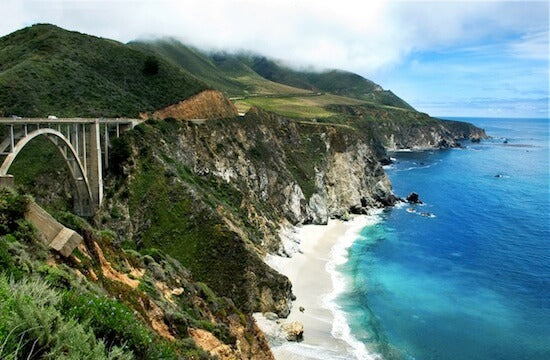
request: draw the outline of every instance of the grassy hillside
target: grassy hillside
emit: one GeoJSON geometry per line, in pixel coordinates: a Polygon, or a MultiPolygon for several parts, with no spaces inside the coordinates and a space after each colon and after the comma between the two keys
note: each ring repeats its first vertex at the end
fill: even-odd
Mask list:
{"type": "MultiPolygon", "coordinates": [[[[131,42],[130,46],[165,58],[178,65],[212,87],[222,91],[233,97],[260,96],[264,95],[285,97],[291,95],[299,95],[319,93],[326,93],[363,100],[376,104],[396,107],[413,110],[411,106],[390,91],[384,90],[377,84],[356,74],[340,70],[333,70],[321,72],[294,70],[266,57],[246,54],[234,54],[223,52],[209,53],[187,46],[174,39],[162,39],[148,42],[141,41],[131,42]]],[[[319,113],[314,109],[310,109],[308,113],[319,113]]],[[[256,99],[253,105],[262,106],[256,99]]],[[[341,100],[333,104],[342,104],[341,100]]],[[[273,110],[268,105],[267,110],[273,110]]]]}
{"type": "Polygon", "coordinates": [[[208,87],[180,68],[158,56],[154,57],[118,42],[64,30],[52,25],[35,25],[0,38],[0,115],[45,116],[52,114],[59,116],[137,116],[140,111],[150,111],[175,103],[208,87]]]}
{"type": "Polygon", "coordinates": [[[229,94],[243,94],[243,88],[242,84],[230,78],[222,71],[206,56],[198,50],[182,44],[176,40],[168,38],[151,42],[138,41],[130,42],[128,45],[136,49],[153,54],[159,55],[186,70],[212,87],[223,91],[229,94]]]}
{"type": "Polygon", "coordinates": [[[378,85],[371,81],[357,74],[340,70],[331,70],[319,72],[309,71],[301,71],[295,70],[262,56],[244,56],[240,58],[247,64],[257,73],[265,78],[275,82],[297,87],[311,90],[315,92],[324,92],[366,100],[377,104],[398,107],[412,110],[411,106],[390,91],[384,90],[378,85]]]}
{"type": "Polygon", "coordinates": [[[162,39],[153,41],[135,41],[128,44],[132,47],[162,57],[179,66],[183,69],[212,87],[224,92],[229,96],[244,96],[252,94],[284,94],[309,93],[310,91],[293,87],[268,80],[259,75],[236,56],[224,53],[209,54],[192,47],[185,45],[174,39],[162,39]]]}
{"type": "Polygon", "coordinates": [[[310,95],[284,96],[272,97],[266,96],[250,97],[236,101],[235,104],[240,112],[245,112],[253,106],[255,106],[274,113],[293,118],[325,118],[337,115],[337,112],[326,108],[331,105],[359,105],[365,103],[364,101],[352,98],[329,94],[308,94],[310,95]]]}

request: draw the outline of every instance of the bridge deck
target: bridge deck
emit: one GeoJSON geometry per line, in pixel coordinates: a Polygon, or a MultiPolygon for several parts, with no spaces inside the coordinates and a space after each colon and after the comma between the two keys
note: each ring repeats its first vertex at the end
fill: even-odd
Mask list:
{"type": "Polygon", "coordinates": [[[119,118],[59,118],[55,119],[41,118],[0,118],[0,125],[14,125],[37,124],[72,124],[76,123],[81,124],[87,124],[94,123],[98,120],[100,124],[121,124],[140,123],[144,121],[143,119],[119,118]]]}

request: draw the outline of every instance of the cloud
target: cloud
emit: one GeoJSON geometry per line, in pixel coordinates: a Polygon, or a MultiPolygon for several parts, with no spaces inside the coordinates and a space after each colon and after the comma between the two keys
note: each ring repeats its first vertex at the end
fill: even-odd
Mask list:
{"type": "MultiPolygon", "coordinates": [[[[37,22],[52,23],[68,29],[127,42],[139,38],[171,36],[200,48],[233,51],[248,50],[279,59],[297,67],[339,68],[355,72],[389,87],[420,110],[437,114],[454,113],[468,105],[467,98],[479,98],[484,91],[497,98],[513,98],[519,93],[537,93],[548,97],[549,5],[547,1],[431,1],[287,0],[11,0],[0,0],[0,36],[37,22]],[[426,99],[453,100],[443,112],[443,105],[430,104],[426,99]]],[[[548,102],[537,101],[537,109],[548,112],[548,102]]],[[[468,111],[476,108],[479,114],[484,107],[471,105],[468,111]]],[[[507,108],[503,104],[491,108],[507,108]]]]}
{"type": "MultiPolygon", "coordinates": [[[[38,22],[50,22],[67,28],[112,38],[125,42],[141,37],[171,35],[197,46],[216,49],[252,50],[302,66],[333,67],[343,68],[369,74],[399,64],[413,51],[447,47],[458,43],[473,42],[483,37],[491,37],[504,31],[523,33],[548,28],[547,3],[537,2],[528,5],[508,2],[406,2],[341,0],[337,1],[313,0],[287,0],[269,1],[247,0],[71,0],[3,0],[0,9],[8,21],[0,23],[0,34],[6,34],[23,26],[38,22]]],[[[525,42],[516,44],[515,51],[532,51],[540,52],[541,45],[526,37],[525,42]]]]}

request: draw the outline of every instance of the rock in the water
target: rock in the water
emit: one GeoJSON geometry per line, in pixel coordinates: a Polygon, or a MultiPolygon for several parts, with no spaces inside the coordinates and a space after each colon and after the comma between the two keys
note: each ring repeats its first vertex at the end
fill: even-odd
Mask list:
{"type": "Polygon", "coordinates": [[[415,192],[411,192],[406,198],[407,202],[415,204],[421,204],[422,202],[421,200],[420,202],[419,195],[415,192]]]}
{"type": "Polygon", "coordinates": [[[306,309],[302,306],[300,306],[299,309],[299,311],[303,313],[305,310],[306,309]]]}
{"type": "Polygon", "coordinates": [[[474,143],[480,143],[481,141],[481,139],[479,138],[471,138],[471,142],[474,143]]]}
{"type": "Polygon", "coordinates": [[[284,324],[282,328],[286,334],[286,337],[287,341],[299,341],[303,340],[303,332],[304,332],[302,323],[297,322],[291,322],[293,323],[284,324]]]}

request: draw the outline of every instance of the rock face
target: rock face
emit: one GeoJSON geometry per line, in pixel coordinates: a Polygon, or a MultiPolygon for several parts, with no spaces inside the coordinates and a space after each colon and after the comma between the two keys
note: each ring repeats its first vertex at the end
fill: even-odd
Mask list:
{"type": "Polygon", "coordinates": [[[160,119],[173,118],[182,120],[199,119],[229,118],[238,116],[238,112],[234,105],[221,92],[213,90],[205,90],[194,96],[178,103],[156,111],[153,114],[153,118],[160,119]]]}
{"type": "Polygon", "coordinates": [[[157,247],[177,258],[199,280],[205,282],[219,294],[230,297],[245,311],[271,311],[282,317],[287,316],[292,295],[290,281],[263,263],[261,256],[265,251],[284,252],[279,234],[280,225],[306,223],[325,224],[331,216],[346,217],[352,208],[363,209],[386,206],[395,202],[390,183],[372,148],[356,129],[341,126],[298,122],[252,108],[245,117],[208,121],[203,124],[174,121],[151,122],[139,126],[125,136],[124,144],[112,149],[111,154],[121,154],[119,164],[113,161],[112,168],[118,170],[106,184],[119,191],[106,201],[103,212],[97,216],[119,234],[145,247],[157,247]]]}
{"type": "MultiPolygon", "coordinates": [[[[456,147],[460,146],[459,139],[483,139],[488,138],[484,130],[476,127],[470,123],[432,118],[426,114],[418,112],[405,110],[397,112],[375,107],[342,105],[333,105],[330,109],[350,116],[363,130],[372,136],[372,144],[374,148],[378,145],[380,151],[387,150],[393,151],[402,149],[423,150],[456,147]]],[[[386,157],[379,158],[386,162],[390,159],[386,157]]]]}

